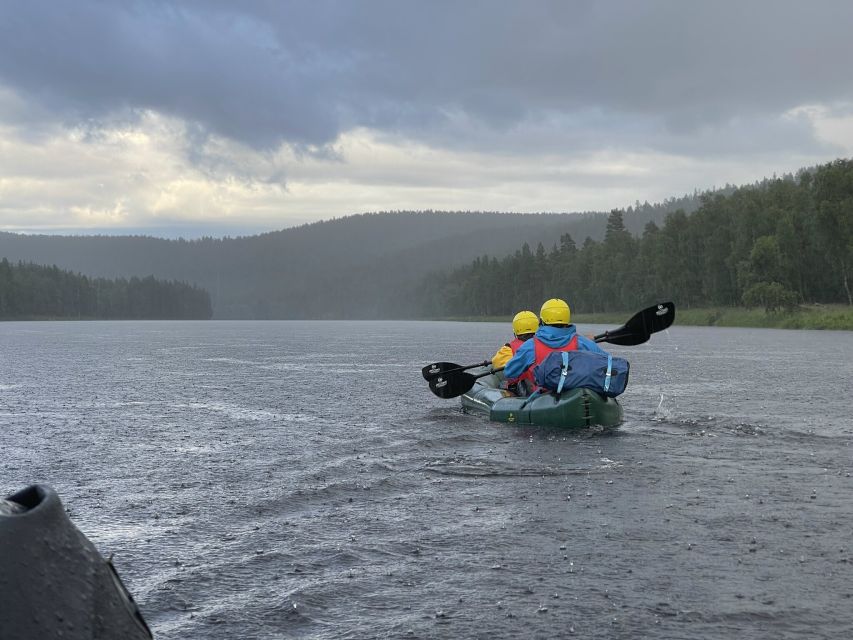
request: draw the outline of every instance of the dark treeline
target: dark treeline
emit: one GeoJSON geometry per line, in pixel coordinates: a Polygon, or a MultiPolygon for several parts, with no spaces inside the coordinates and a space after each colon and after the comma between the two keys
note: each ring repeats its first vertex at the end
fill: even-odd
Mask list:
{"type": "Polygon", "coordinates": [[[212,314],[210,296],[205,290],[184,283],[160,281],[151,276],[143,278],[117,279],[90,278],[51,266],[20,263],[13,265],[5,257],[0,262],[0,319],[31,318],[159,319],[209,319],[212,314]]]}
{"type": "Polygon", "coordinates": [[[853,160],[842,160],[724,193],[704,194],[701,205],[691,216],[680,210],[668,215],[661,227],[649,221],[639,237],[627,231],[623,211],[612,210],[602,242],[586,238],[579,247],[572,235],[565,233],[550,248],[540,243],[534,251],[527,243],[513,254],[502,259],[486,256],[475,259],[471,265],[427,277],[418,297],[425,314],[435,316],[508,315],[524,308],[536,311],[543,300],[556,296],[565,298],[578,312],[627,311],[669,298],[682,307],[729,306],[763,307],[770,312],[811,302],[853,304],[851,293],[853,262],[853,160]]]}
{"type": "MultiPolygon", "coordinates": [[[[139,236],[59,236],[0,233],[0,255],[12,260],[53,265],[92,277],[127,278],[139,274],[152,274],[155,278],[196,283],[211,293],[215,318],[277,319],[417,317],[419,311],[402,302],[431,270],[460,267],[487,250],[491,255],[506,256],[524,242],[536,246],[569,231],[574,237],[603,239],[608,213],[542,214],[508,214],[492,212],[399,211],[354,215],[249,237],[191,240],[169,240],[139,236]]],[[[650,219],[662,222],[666,214],[680,207],[691,209],[699,206],[699,193],[657,204],[637,203],[626,218],[627,228],[640,230],[650,219]]]]}
{"type": "MultiPolygon", "coordinates": [[[[190,282],[209,291],[215,318],[266,319],[408,318],[454,314],[512,313],[517,300],[541,301],[536,289],[564,292],[578,309],[596,309],[629,306],[631,298],[645,298],[656,285],[666,298],[680,294],[669,286],[674,272],[662,270],[661,281],[654,285],[643,274],[653,272],[632,253],[641,251],[639,237],[651,221],[650,230],[665,226],[666,216],[681,210],[690,215],[717,198],[748,200],[742,189],[727,185],[719,190],[671,198],[656,204],[638,202],[622,211],[622,229],[610,232],[606,241],[608,222],[615,223],[607,213],[528,214],[464,211],[401,211],[354,215],[248,237],[191,240],[169,240],[140,236],[71,236],[27,235],[0,232],[0,255],[14,262],[49,264],[94,278],[126,278],[147,273],[159,280],[190,282]],[[421,298],[422,281],[438,269],[447,272],[470,264],[472,257],[489,253],[488,266],[475,269],[484,293],[468,297],[462,284],[465,276],[428,278],[429,286],[421,298]],[[530,248],[543,244],[543,251],[519,251],[517,268],[512,266],[513,253],[526,242],[530,248]],[[569,262],[572,249],[585,254],[578,264],[569,262]],[[495,268],[495,263],[507,256],[506,268],[495,268]],[[593,242],[599,249],[583,248],[593,242]]],[[[775,179],[752,185],[759,194],[777,188],[775,179]]],[[[753,206],[773,218],[761,200],[753,206]]],[[[674,253],[669,260],[672,264],[689,257],[674,253]]],[[[798,184],[792,175],[782,182],[798,184]]],[[[804,291],[804,300],[814,296],[804,291]]],[[[796,215],[809,216],[804,209],[796,215]]]]}

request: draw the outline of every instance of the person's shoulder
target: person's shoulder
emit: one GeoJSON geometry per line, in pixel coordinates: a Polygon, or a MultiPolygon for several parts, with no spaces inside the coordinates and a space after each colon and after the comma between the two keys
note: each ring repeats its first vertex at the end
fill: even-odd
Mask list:
{"type": "Polygon", "coordinates": [[[513,356],[513,360],[526,359],[530,358],[533,351],[533,339],[531,339],[526,341],[518,348],[513,356]]]}
{"type": "Polygon", "coordinates": [[[516,352],[517,353],[522,351],[523,350],[528,350],[532,348],[534,343],[534,339],[532,337],[531,339],[524,341],[520,346],[516,352]]]}

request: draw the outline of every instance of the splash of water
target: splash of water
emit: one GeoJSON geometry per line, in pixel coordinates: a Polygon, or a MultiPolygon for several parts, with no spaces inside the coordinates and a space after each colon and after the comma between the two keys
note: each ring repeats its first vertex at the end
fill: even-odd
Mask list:
{"type": "Polygon", "coordinates": [[[672,411],[665,403],[666,399],[664,393],[660,393],[660,398],[659,403],[654,413],[654,420],[664,420],[668,419],[672,417],[672,411]]]}

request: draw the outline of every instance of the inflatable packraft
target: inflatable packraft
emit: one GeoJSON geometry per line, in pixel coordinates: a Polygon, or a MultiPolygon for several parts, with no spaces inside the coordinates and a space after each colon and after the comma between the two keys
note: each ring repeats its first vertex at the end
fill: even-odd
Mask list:
{"type": "Polygon", "coordinates": [[[124,586],[110,560],[104,559],[93,545],[70,521],[56,492],[46,485],[33,485],[0,500],[0,592],[3,602],[0,619],[0,638],[6,640],[150,640],[152,635],[132,597],[124,586]]]}
{"type": "MultiPolygon", "coordinates": [[[[471,390],[460,397],[464,411],[484,414],[492,421],[517,424],[573,429],[596,427],[617,427],[624,418],[622,408],[616,399],[605,397],[591,390],[584,388],[565,390],[559,394],[549,392],[529,397],[522,397],[500,388],[503,376],[499,373],[478,378],[471,390]]],[[[485,372],[486,368],[473,371],[474,375],[485,372]]]]}

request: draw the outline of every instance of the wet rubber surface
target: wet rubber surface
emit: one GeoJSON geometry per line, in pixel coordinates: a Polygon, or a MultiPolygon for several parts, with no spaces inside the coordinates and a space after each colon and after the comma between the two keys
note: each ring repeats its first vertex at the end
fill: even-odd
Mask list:
{"type": "Polygon", "coordinates": [[[429,394],[419,369],[431,360],[477,363],[507,339],[503,325],[470,323],[130,322],[122,323],[0,323],[0,489],[4,495],[37,481],[57,489],[74,522],[116,565],[158,639],[445,637],[616,638],[845,638],[853,627],[853,420],[850,407],[853,375],[853,334],[675,327],[644,346],[612,349],[632,362],[631,382],[623,400],[627,422],[612,434],[575,434],[489,423],[429,394]]]}

